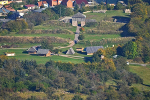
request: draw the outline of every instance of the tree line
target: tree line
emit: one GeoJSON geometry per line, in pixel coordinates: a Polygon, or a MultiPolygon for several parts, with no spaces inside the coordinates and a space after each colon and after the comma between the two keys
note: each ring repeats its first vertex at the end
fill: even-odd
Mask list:
{"type": "MultiPolygon", "coordinates": [[[[23,98],[7,94],[10,93],[17,92],[17,91],[21,92],[34,91],[39,92],[43,92],[47,95],[47,99],[58,99],[62,98],[58,96],[54,96],[54,92],[55,94],[57,89],[63,89],[69,92],[70,93],[74,93],[76,94],[72,100],[74,100],[74,98],[81,98],[80,94],[84,94],[88,95],[87,100],[98,100],[117,99],[122,100],[122,98],[131,99],[140,98],[147,99],[150,97],[149,92],[145,91],[140,91],[135,87],[130,87],[133,83],[136,84],[142,84],[143,80],[137,75],[128,71],[129,69],[127,64],[126,66],[126,59],[122,57],[115,59],[107,58],[107,57],[99,62],[94,62],[96,61],[86,63],[76,64],[70,62],[66,63],[60,61],[56,62],[55,62],[51,60],[45,63],[45,65],[43,64],[38,65],[35,60],[27,60],[21,61],[13,58],[9,59],[8,58],[4,56],[0,56],[0,90],[0,98],[5,99],[7,98],[12,99],[20,98],[20,100],[24,100],[23,98]],[[116,86],[111,85],[107,86],[106,83],[109,80],[113,80],[114,78],[116,85],[116,86]]],[[[39,99],[35,97],[31,97],[36,99],[37,100],[39,99]]]]}

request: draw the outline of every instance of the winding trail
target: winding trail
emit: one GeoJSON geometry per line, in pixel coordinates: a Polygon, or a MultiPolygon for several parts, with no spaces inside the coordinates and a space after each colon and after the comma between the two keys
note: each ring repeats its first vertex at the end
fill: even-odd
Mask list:
{"type": "Polygon", "coordinates": [[[77,25],[77,29],[76,29],[74,41],[70,41],[69,43],[71,44],[65,47],[57,47],[55,48],[59,48],[59,49],[71,47],[75,45],[75,41],[76,42],[80,41],[78,39],[80,31],[80,28],[82,27],[78,26],[77,25]]]}

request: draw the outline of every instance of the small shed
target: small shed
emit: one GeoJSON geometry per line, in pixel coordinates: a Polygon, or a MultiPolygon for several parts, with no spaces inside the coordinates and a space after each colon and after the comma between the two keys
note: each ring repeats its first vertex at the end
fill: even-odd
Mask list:
{"type": "Polygon", "coordinates": [[[37,54],[40,56],[46,56],[46,57],[51,55],[51,53],[49,49],[38,49],[37,54]]]}
{"type": "Polygon", "coordinates": [[[124,13],[131,13],[131,10],[130,9],[126,9],[125,8],[124,13]]]}
{"type": "Polygon", "coordinates": [[[67,52],[66,54],[71,55],[71,54],[75,54],[75,50],[74,52],[73,48],[70,48],[67,52]]]}
{"type": "Polygon", "coordinates": [[[14,52],[10,53],[7,53],[6,51],[5,55],[8,56],[15,56],[15,53],[14,52]]]}
{"type": "Polygon", "coordinates": [[[101,48],[104,49],[104,47],[102,46],[89,46],[91,47],[86,47],[85,50],[87,53],[87,55],[93,55],[93,53],[99,51],[97,50],[101,48]]]}
{"type": "Polygon", "coordinates": [[[81,51],[82,52],[84,48],[76,48],[76,51],[81,51]]]}

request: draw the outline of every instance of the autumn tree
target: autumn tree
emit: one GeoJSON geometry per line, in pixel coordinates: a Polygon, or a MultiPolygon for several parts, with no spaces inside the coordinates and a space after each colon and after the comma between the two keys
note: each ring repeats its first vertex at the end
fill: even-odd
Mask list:
{"type": "Polygon", "coordinates": [[[92,58],[92,62],[97,62],[101,61],[101,55],[106,56],[106,53],[104,49],[99,49],[98,51],[93,54],[92,58]]]}
{"type": "Polygon", "coordinates": [[[21,30],[29,28],[28,27],[28,25],[26,21],[24,20],[13,20],[15,21],[11,21],[6,24],[6,28],[10,31],[13,32],[17,32],[21,30]]]}
{"type": "Polygon", "coordinates": [[[138,54],[137,50],[137,46],[136,42],[131,41],[127,43],[123,46],[123,50],[122,55],[130,59],[135,58],[138,54]]]}

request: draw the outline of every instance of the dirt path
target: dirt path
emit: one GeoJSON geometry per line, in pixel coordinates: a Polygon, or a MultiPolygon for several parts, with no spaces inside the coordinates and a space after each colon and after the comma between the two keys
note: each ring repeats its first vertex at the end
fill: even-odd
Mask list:
{"type": "MultiPolygon", "coordinates": [[[[71,47],[75,44],[74,41],[70,41],[69,43],[71,44],[65,47],[58,47],[59,49],[71,47]]],[[[56,46],[56,48],[57,48],[57,47],[56,46]]]]}
{"type": "MultiPolygon", "coordinates": [[[[75,35],[74,41],[70,41],[69,43],[71,44],[65,47],[58,47],[59,49],[71,47],[75,45],[75,41],[80,41],[78,39],[80,31],[80,26],[77,26],[76,32],[75,35]]],[[[56,46],[56,48],[57,48],[57,47],[56,46]]]]}
{"type": "Polygon", "coordinates": [[[145,66],[150,65],[150,64],[146,64],[136,63],[130,63],[132,66],[132,64],[135,65],[145,66]]]}
{"type": "Polygon", "coordinates": [[[69,58],[78,59],[83,59],[85,58],[81,56],[77,56],[67,55],[58,55],[60,56],[69,58]]]}

